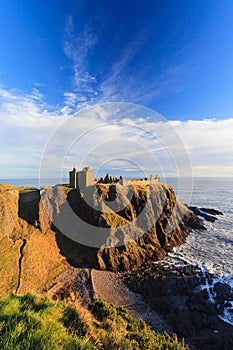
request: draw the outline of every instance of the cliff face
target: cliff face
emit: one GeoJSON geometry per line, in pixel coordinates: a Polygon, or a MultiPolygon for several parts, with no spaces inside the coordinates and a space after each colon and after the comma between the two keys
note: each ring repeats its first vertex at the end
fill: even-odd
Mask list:
{"type": "Polygon", "coordinates": [[[49,281],[60,274],[70,264],[75,266],[84,263],[96,268],[117,271],[123,271],[136,268],[150,258],[161,259],[175,246],[184,242],[186,237],[190,231],[190,227],[203,228],[203,223],[182,204],[178,201],[172,188],[166,185],[156,182],[149,184],[142,182],[136,182],[129,186],[109,185],[90,186],[82,192],[62,186],[48,187],[41,191],[40,196],[36,193],[23,193],[15,189],[0,189],[0,295],[12,292],[21,294],[30,291],[41,291],[49,281]]]}
{"type": "Polygon", "coordinates": [[[120,247],[109,247],[98,250],[98,259],[99,267],[103,269],[116,270],[125,270],[134,269],[149,259],[160,260],[175,246],[182,244],[191,230],[193,218],[198,227],[202,227],[202,222],[192,216],[189,211],[182,203],[178,201],[172,188],[158,182],[149,185],[137,183],[128,189],[131,193],[131,198],[130,203],[122,210],[116,213],[105,213],[100,215],[100,222],[103,227],[111,227],[111,234],[110,239],[114,242],[120,243],[120,247]],[[122,219],[127,220],[129,225],[122,225],[122,219]],[[121,245],[127,241],[127,244],[121,245]]]}
{"type": "MultiPolygon", "coordinates": [[[[86,188],[82,193],[76,190],[59,187],[49,188],[42,193],[42,202],[40,206],[39,222],[41,226],[41,230],[48,229],[52,222],[61,232],[66,234],[72,239],[74,249],[61,246],[69,260],[75,262],[78,252],[83,250],[81,245],[86,245],[90,247],[84,260],[96,268],[118,271],[123,271],[136,268],[148,259],[153,258],[158,260],[163,258],[167,252],[171,251],[173,247],[182,244],[189,233],[191,227],[203,228],[203,223],[185,207],[182,203],[178,201],[172,188],[166,185],[156,181],[149,183],[136,181],[127,186],[103,184],[86,188]]],[[[64,244],[69,246],[69,240],[64,244]]]]}
{"type": "Polygon", "coordinates": [[[23,294],[30,291],[35,292],[41,291],[46,282],[59,274],[66,268],[63,262],[65,259],[61,254],[56,242],[56,238],[53,231],[49,230],[45,235],[36,227],[38,225],[36,221],[32,221],[38,216],[35,211],[38,206],[38,199],[29,202],[20,200],[21,192],[17,189],[8,188],[0,188],[0,295],[4,295],[12,293],[23,294]],[[28,221],[34,224],[29,224],[28,221]]]}
{"type": "Polygon", "coordinates": [[[9,188],[7,189],[1,189],[0,187],[0,240],[5,237],[9,237],[13,231],[17,229],[18,227],[18,207],[19,193],[17,190],[9,188]]]}

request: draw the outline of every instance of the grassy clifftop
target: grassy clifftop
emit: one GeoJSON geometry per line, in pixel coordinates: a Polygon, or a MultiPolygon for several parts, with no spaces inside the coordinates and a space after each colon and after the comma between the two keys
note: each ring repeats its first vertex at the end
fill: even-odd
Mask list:
{"type": "Polygon", "coordinates": [[[121,307],[117,308],[113,304],[108,304],[99,299],[93,301],[89,306],[89,311],[83,309],[77,305],[66,305],[62,303],[53,303],[43,298],[29,294],[22,297],[13,296],[0,300],[0,348],[6,350],[32,350],[36,349],[45,350],[70,350],[74,349],[99,350],[114,350],[118,349],[139,350],[143,349],[152,350],[187,350],[188,348],[183,342],[179,342],[175,335],[171,336],[167,334],[160,334],[151,330],[142,320],[137,320],[128,315],[127,310],[121,307]]]}

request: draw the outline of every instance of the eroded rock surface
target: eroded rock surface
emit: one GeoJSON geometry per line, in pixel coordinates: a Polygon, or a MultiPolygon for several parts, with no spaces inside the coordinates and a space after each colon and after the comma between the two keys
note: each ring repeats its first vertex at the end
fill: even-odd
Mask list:
{"type": "Polygon", "coordinates": [[[150,183],[136,181],[127,186],[107,184],[101,184],[97,186],[90,186],[81,192],[64,186],[47,187],[40,191],[14,188],[1,188],[0,193],[0,245],[2,249],[0,269],[1,284],[0,293],[13,292],[23,294],[29,291],[41,291],[47,283],[60,274],[69,266],[77,267],[84,265],[104,270],[121,271],[136,269],[144,262],[150,259],[161,260],[173,247],[183,243],[192,228],[204,228],[203,222],[178,201],[172,188],[157,181],[150,183]],[[66,232],[67,226],[71,232],[66,232]]]}
{"type": "Polygon", "coordinates": [[[177,333],[179,337],[184,337],[192,349],[201,350],[217,350],[221,349],[226,350],[233,350],[233,326],[220,319],[227,300],[232,300],[232,290],[227,284],[218,282],[214,284],[214,276],[208,273],[203,273],[197,266],[187,265],[180,268],[174,271],[159,264],[150,262],[136,271],[126,274],[124,277],[126,284],[134,291],[141,294],[146,302],[168,322],[173,332],[177,333]],[[208,291],[208,285],[214,285],[213,291],[208,291]],[[214,293],[210,295],[214,301],[210,302],[209,292],[214,293]]]}
{"type": "Polygon", "coordinates": [[[40,203],[40,210],[39,223],[42,231],[48,229],[52,221],[59,231],[75,241],[73,255],[71,249],[67,252],[69,261],[76,261],[75,253],[82,244],[92,246],[90,254],[86,256],[86,261],[96,268],[118,271],[123,271],[137,268],[145,261],[151,258],[161,260],[173,247],[183,243],[192,228],[204,229],[204,224],[177,199],[172,188],[159,182],[147,184],[136,181],[128,186],[101,184],[88,187],[81,194],[78,190],[59,187],[46,190],[42,193],[42,202],[44,209],[40,203]]]}

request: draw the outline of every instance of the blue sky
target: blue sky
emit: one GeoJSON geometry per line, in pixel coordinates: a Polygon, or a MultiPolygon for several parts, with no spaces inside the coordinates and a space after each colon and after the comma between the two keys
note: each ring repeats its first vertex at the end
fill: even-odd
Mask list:
{"type": "MultiPolygon", "coordinates": [[[[93,105],[112,102],[127,102],[141,105],[155,110],[172,123],[174,129],[180,136],[190,156],[195,176],[231,176],[233,172],[233,144],[229,132],[233,126],[233,27],[232,23],[233,9],[233,1],[198,1],[180,0],[160,1],[152,0],[138,1],[104,0],[30,1],[2,0],[0,8],[0,43],[1,47],[0,64],[0,137],[1,155],[0,178],[11,176],[16,177],[37,177],[44,148],[51,136],[63,122],[81,110],[93,105]]],[[[151,130],[151,121],[144,120],[143,125],[151,130]]],[[[75,155],[66,166],[70,167],[75,160],[75,155]]],[[[105,122],[111,123],[113,117],[109,115],[105,122]]],[[[137,117],[133,116],[130,123],[136,124],[137,117]]],[[[81,161],[76,154],[77,163],[81,161]]],[[[92,167],[98,168],[93,161],[92,167]]],[[[64,131],[64,137],[70,138],[64,131]]]]}

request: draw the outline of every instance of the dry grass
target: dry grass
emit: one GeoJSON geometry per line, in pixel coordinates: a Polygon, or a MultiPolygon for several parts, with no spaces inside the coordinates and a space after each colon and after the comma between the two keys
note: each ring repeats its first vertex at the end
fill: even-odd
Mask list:
{"type": "Polygon", "coordinates": [[[18,263],[20,256],[20,248],[22,244],[22,240],[18,240],[15,244],[11,238],[6,237],[0,241],[0,245],[1,249],[0,254],[0,295],[6,295],[16,291],[18,280],[19,270],[18,263]]]}
{"type": "Polygon", "coordinates": [[[16,190],[20,191],[21,190],[30,189],[27,187],[20,186],[16,186],[6,183],[2,183],[4,184],[0,184],[0,191],[5,191],[16,190]]]}
{"type": "Polygon", "coordinates": [[[40,291],[47,282],[60,274],[64,271],[66,267],[63,262],[64,258],[60,253],[59,249],[57,245],[54,233],[55,232],[49,231],[45,234],[41,233],[38,229],[34,229],[34,231],[28,236],[25,247],[23,252],[22,267],[20,287],[18,293],[20,294],[24,294],[30,291],[36,292],[40,291]]]}
{"type": "Polygon", "coordinates": [[[116,228],[121,227],[125,225],[130,224],[130,222],[121,216],[116,213],[112,212],[105,212],[101,214],[102,219],[103,218],[107,225],[108,226],[112,228],[116,228]]]}
{"type": "Polygon", "coordinates": [[[0,190],[4,191],[5,190],[12,190],[17,189],[17,187],[10,184],[4,183],[5,184],[0,184],[0,190]]]}

